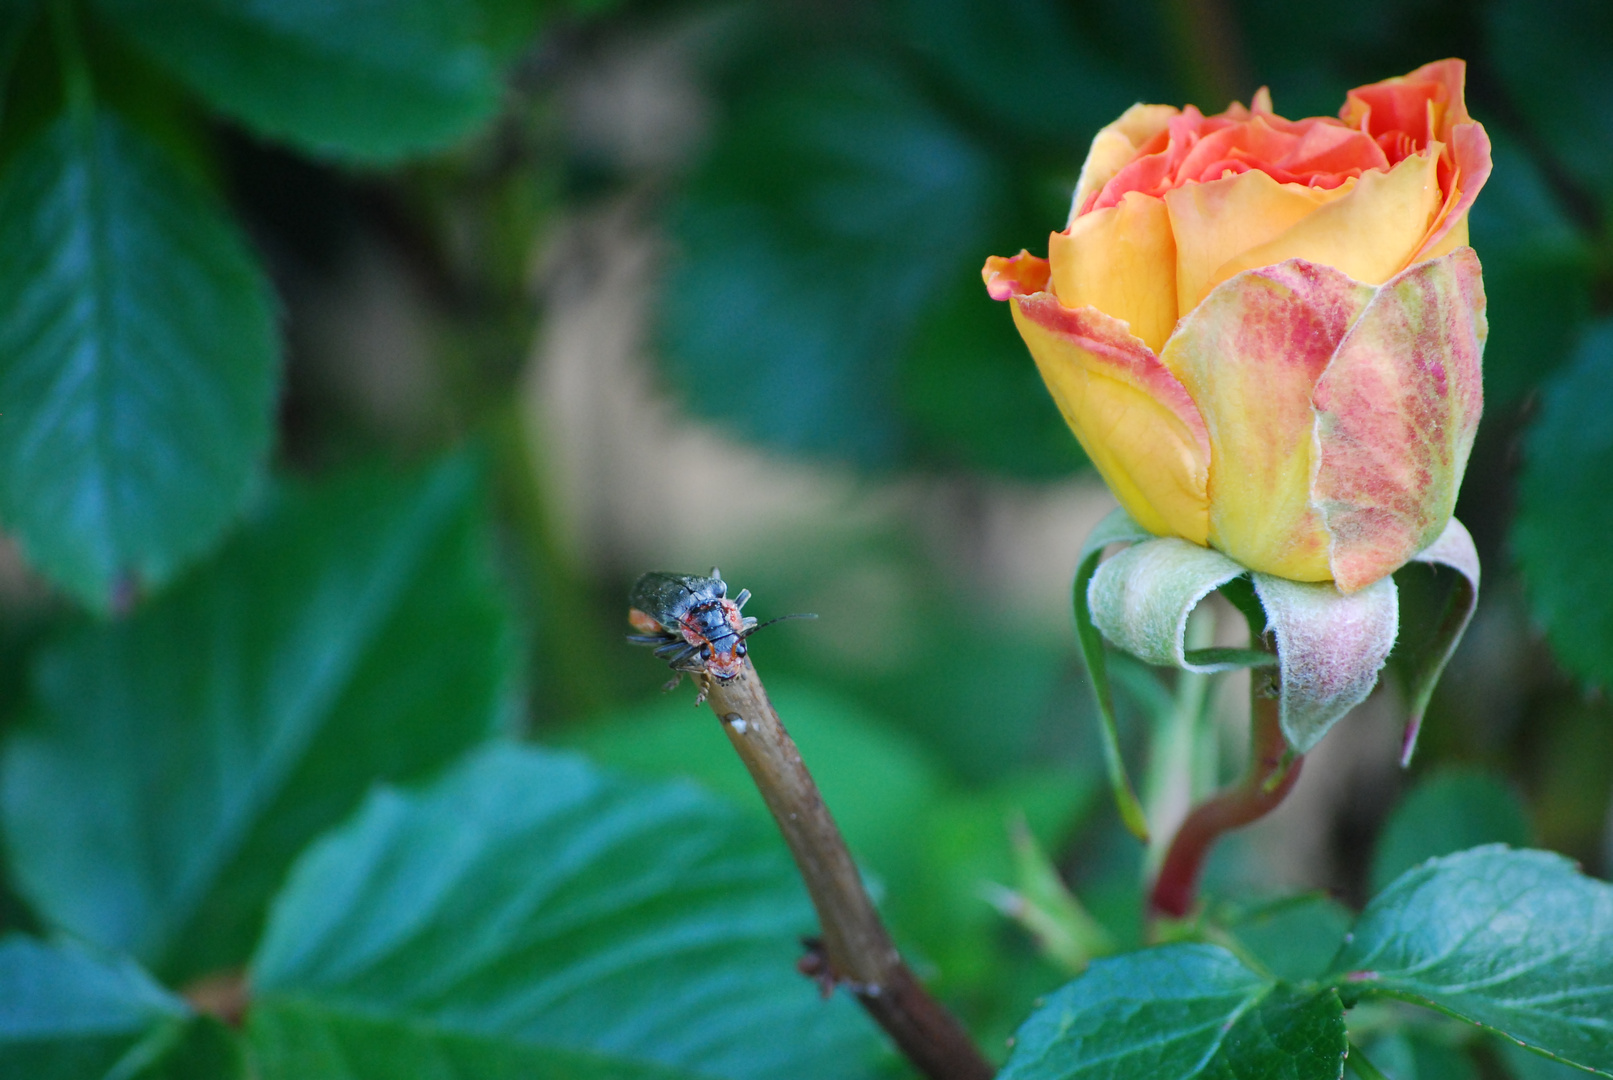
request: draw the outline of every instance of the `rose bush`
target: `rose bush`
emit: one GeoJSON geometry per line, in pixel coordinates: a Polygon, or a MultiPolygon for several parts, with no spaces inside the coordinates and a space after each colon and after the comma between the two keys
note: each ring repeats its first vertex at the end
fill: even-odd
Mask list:
{"type": "Polygon", "coordinates": [[[1340,116],[1291,121],[1275,114],[1267,91],[1214,117],[1161,105],[1136,105],[1097,135],[1081,172],[1067,228],[1052,235],[1046,260],[1029,254],[987,260],[983,273],[992,297],[1011,301],[1014,318],[1060,410],[1124,508],[1148,531],[1216,548],[1250,569],[1300,581],[1331,581],[1351,593],[1390,573],[1439,537],[1450,517],[1482,406],[1480,362],[1486,327],[1480,264],[1467,242],[1467,213],[1490,171],[1489,138],[1464,108],[1464,62],[1447,59],[1349,93],[1340,116]]]}

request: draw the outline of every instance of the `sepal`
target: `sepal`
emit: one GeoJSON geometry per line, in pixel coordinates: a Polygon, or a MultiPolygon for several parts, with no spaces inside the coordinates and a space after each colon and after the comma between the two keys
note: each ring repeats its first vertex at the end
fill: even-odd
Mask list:
{"type": "Polygon", "coordinates": [[[1279,717],[1284,736],[1295,751],[1305,754],[1317,744],[1333,724],[1369,695],[1395,642],[1398,629],[1398,594],[1392,577],[1385,577],[1350,594],[1341,593],[1333,583],[1303,583],[1256,572],[1252,577],[1277,647],[1280,677],[1279,717]]]}
{"type": "Polygon", "coordinates": [[[1480,581],[1479,560],[1471,535],[1457,519],[1451,518],[1435,542],[1415,556],[1412,561],[1451,568],[1458,572],[1460,580],[1449,598],[1433,638],[1414,655],[1409,666],[1412,672],[1407,689],[1410,710],[1402,746],[1401,765],[1409,766],[1428,704],[1447,663],[1459,644],[1476,608],[1480,581]]]}
{"type": "Polygon", "coordinates": [[[1096,525],[1084,541],[1073,586],[1073,606],[1078,640],[1087,666],[1099,712],[1099,727],[1108,778],[1121,820],[1130,832],[1146,844],[1149,835],[1145,812],[1126,773],[1119,746],[1112,692],[1108,682],[1103,635],[1093,621],[1089,600],[1089,587],[1106,547],[1111,544],[1147,540],[1151,535],[1122,509],[1116,509],[1096,525]]]}

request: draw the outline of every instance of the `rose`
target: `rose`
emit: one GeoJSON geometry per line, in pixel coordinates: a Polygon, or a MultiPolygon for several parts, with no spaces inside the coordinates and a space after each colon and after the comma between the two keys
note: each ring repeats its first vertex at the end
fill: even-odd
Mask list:
{"type": "Polygon", "coordinates": [[[1275,114],[1267,91],[1214,117],[1158,105],[1136,105],[1095,137],[1078,182],[1067,229],[1051,236],[1048,260],[1029,255],[988,259],[983,273],[992,297],[1011,301],[1015,321],[1066,420],[1124,508],[1148,531],[1216,548],[1250,569],[1301,581],[1333,581],[1348,594],[1390,573],[1436,539],[1449,519],[1482,406],[1480,361],[1486,328],[1479,262],[1467,242],[1467,212],[1490,170],[1489,138],[1463,106],[1464,62],[1445,60],[1349,93],[1340,117],[1289,121],[1275,114]]]}

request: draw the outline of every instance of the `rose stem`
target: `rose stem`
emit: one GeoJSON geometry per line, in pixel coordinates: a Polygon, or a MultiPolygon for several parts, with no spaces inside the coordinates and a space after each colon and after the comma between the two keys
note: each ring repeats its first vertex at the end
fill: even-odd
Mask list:
{"type": "MultiPolygon", "coordinates": [[[[1279,676],[1277,668],[1251,669],[1251,740],[1249,769],[1241,783],[1208,799],[1189,814],[1173,838],[1150,895],[1151,912],[1177,918],[1186,917],[1194,905],[1200,872],[1211,848],[1224,833],[1252,823],[1276,808],[1296,784],[1303,758],[1291,753],[1279,724],[1279,676]]],[[[1256,647],[1272,651],[1264,636],[1255,636],[1256,647]]]]}
{"type": "Polygon", "coordinates": [[[995,1072],[957,1020],[931,996],[902,959],[868,895],[853,859],[797,748],[779,718],[748,658],[741,676],[723,685],[713,678],[704,678],[709,702],[778,825],[800,871],[821,925],[822,950],[831,978],[846,985],[907,1058],[931,1080],[989,1080],[995,1072]]]}

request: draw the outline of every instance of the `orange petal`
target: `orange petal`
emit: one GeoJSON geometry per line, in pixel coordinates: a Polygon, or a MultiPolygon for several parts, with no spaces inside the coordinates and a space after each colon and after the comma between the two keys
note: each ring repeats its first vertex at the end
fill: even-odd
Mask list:
{"type": "Polygon", "coordinates": [[[1313,389],[1341,341],[1377,291],[1333,269],[1298,259],[1244,273],[1218,286],[1180,325],[1161,358],[1183,383],[1205,419],[1210,445],[1209,500],[1209,543],[1248,568],[1301,582],[1330,579],[1329,538],[1322,517],[1310,506],[1315,416],[1311,403],[1313,389]]]}
{"type": "Polygon", "coordinates": [[[1466,243],[1451,241],[1450,234],[1457,229],[1491,172],[1491,145],[1483,127],[1472,120],[1465,106],[1465,62],[1457,58],[1428,63],[1407,75],[1351,90],[1341,114],[1346,123],[1376,136],[1400,129],[1445,147],[1440,179],[1446,197],[1412,263],[1441,256],[1466,243]]]}
{"type": "Polygon", "coordinates": [[[1221,267],[1215,276],[1222,281],[1244,270],[1298,258],[1331,266],[1360,282],[1382,284],[1406,267],[1421,247],[1444,200],[1438,180],[1438,145],[1425,152],[1409,156],[1387,172],[1364,173],[1350,192],[1324,206],[1276,238],[1242,253],[1221,267]]]}
{"type": "Polygon", "coordinates": [[[1011,257],[990,256],[982,269],[982,277],[992,299],[1002,301],[1016,295],[1027,295],[1044,291],[1047,287],[1050,276],[1049,262],[1022,249],[1018,255],[1011,257]]]}
{"type": "Polygon", "coordinates": [[[1482,408],[1481,358],[1487,327],[1481,267],[1471,247],[1418,264],[1381,287],[1343,342],[1315,388],[1318,464],[1311,495],[1331,534],[1330,565],[1339,588],[1349,593],[1393,571],[1438,537],[1451,515],[1482,408]]]}
{"type": "Polygon", "coordinates": [[[1284,184],[1257,169],[1214,181],[1189,185],[1167,192],[1163,199],[1168,208],[1177,251],[1176,299],[1179,312],[1184,314],[1194,309],[1216,285],[1233,275],[1224,269],[1246,251],[1270,244],[1329,203],[1346,196],[1355,186],[1354,180],[1332,189],[1311,188],[1300,184],[1284,184]]]}
{"type": "Polygon", "coordinates": [[[1089,196],[1100,190],[1120,169],[1131,161],[1148,141],[1166,130],[1170,120],[1180,112],[1172,106],[1135,104],[1095,136],[1083,165],[1073,197],[1070,218],[1072,223],[1089,196]]]}
{"type": "Polygon", "coordinates": [[[1121,321],[1157,355],[1177,322],[1176,289],[1176,253],[1169,214],[1161,199],[1130,191],[1115,205],[1079,216],[1065,232],[1051,235],[1049,249],[1053,287],[1060,303],[1071,308],[1091,306],[1121,321]]]}
{"type": "Polygon", "coordinates": [[[1142,526],[1157,535],[1176,535],[1202,545],[1206,542],[1209,445],[1203,419],[1182,385],[1147,347],[1115,319],[1091,307],[1070,309],[1049,292],[1013,298],[1014,318],[1056,403],[1092,462],[1126,511],[1142,526]]]}
{"type": "Polygon", "coordinates": [[[1429,63],[1408,74],[1350,90],[1340,116],[1347,124],[1376,136],[1389,131],[1406,131],[1427,140],[1447,141],[1450,131],[1458,125],[1472,122],[1465,106],[1465,62],[1459,59],[1448,59],[1429,63]],[[1432,124],[1427,122],[1432,104],[1432,124]]]}
{"type": "Polygon", "coordinates": [[[1456,125],[1450,133],[1452,165],[1446,183],[1447,189],[1445,202],[1429,231],[1420,250],[1412,257],[1414,262],[1438,257],[1466,244],[1466,223],[1467,213],[1492,170],[1491,143],[1482,126],[1474,122],[1456,125]],[[1453,242],[1451,237],[1460,228],[1462,239],[1453,242]]]}

